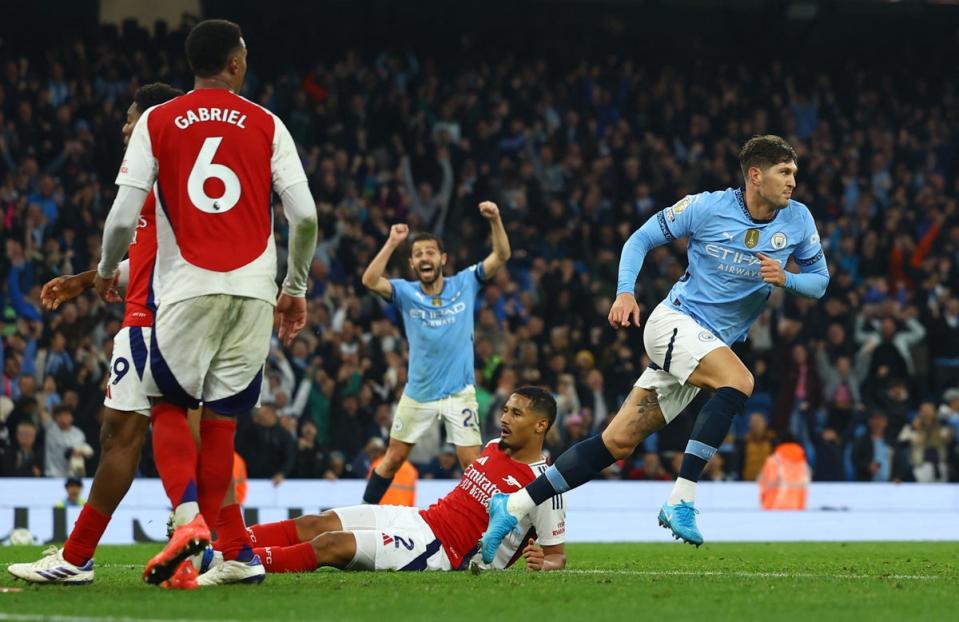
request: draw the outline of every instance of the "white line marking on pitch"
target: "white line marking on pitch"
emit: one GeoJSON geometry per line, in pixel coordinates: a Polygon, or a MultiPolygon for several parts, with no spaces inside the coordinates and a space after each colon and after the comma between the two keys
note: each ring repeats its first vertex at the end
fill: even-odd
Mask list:
{"type": "Polygon", "coordinates": [[[619,575],[634,576],[655,576],[726,577],[765,578],[818,578],[863,580],[870,579],[923,580],[938,580],[940,576],[930,575],[873,575],[851,574],[828,574],[806,573],[734,571],[653,571],[627,570],[575,569],[566,569],[561,574],[619,575]]]}
{"type": "Polygon", "coordinates": [[[100,616],[73,616],[51,615],[29,614],[10,614],[0,613],[0,621],[21,622],[84,622],[88,621],[111,622],[241,622],[232,620],[209,620],[178,618],[150,619],[142,618],[100,616]]]}

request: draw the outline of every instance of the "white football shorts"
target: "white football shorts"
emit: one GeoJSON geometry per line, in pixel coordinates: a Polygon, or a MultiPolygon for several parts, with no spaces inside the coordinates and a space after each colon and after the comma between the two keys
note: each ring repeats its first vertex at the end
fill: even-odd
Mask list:
{"type": "Polygon", "coordinates": [[[482,444],[478,416],[478,404],[474,385],[469,385],[461,391],[441,399],[428,402],[418,402],[404,393],[396,407],[390,435],[397,440],[414,445],[436,420],[444,420],[446,428],[447,441],[458,447],[478,446],[482,444]]]}
{"type": "Polygon", "coordinates": [[[201,296],[159,306],[156,313],[150,351],[150,364],[153,382],[148,389],[148,395],[159,396],[181,406],[195,409],[202,401],[204,406],[220,414],[233,415],[251,410],[257,403],[262,385],[262,371],[269,349],[273,323],[274,306],[263,300],[219,294],[201,296]]]}
{"type": "Polygon", "coordinates": [[[700,389],[685,382],[703,359],[710,352],[726,345],[710,331],[701,326],[690,317],[661,303],[654,310],[646,322],[643,338],[646,351],[652,363],[642,374],[633,386],[656,391],[661,411],[668,424],[695,398],[700,389]]]}
{"type": "Polygon", "coordinates": [[[352,532],[356,540],[357,553],[346,570],[450,571],[452,567],[443,547],[421,515],[418,508],[403,506],[377,505],[360,505],[331,510],[340,518],[344,531],[352,532]]]}
{"type": "Polygon", "coordinates": [[[152,383],[149,361],[149,347],[151,340],[151,327],[122,327],[114,338],[113,353],[110,368],[110,374],[105,393],[104,406],[118,411],[135,412],[149,417],[151,412],[147,388],[152,383]]]}

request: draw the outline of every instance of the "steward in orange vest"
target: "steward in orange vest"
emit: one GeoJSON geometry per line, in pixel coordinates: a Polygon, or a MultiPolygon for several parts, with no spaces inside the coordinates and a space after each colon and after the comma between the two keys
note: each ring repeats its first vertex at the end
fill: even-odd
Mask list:
{"type": "Polygon", "coordinates": [[[760,487],[760,499],[763,510],[804,510],[806,506],[808,488],[811,478],[811,472],[802,446],[795,442],[787,441],[780,444],[766,460],[758,479],[760,487]]]}
{"type": "MultiPolygon", "coordinates": [[[[395,475],[392,483],[385,494],[379,502],[380,505],[386,505],[415,506],[415,496],[416,484],[419,474],[417,470],[409,461],[405,461],[395,475]]],[[[373,461],[371,471],[384,459],[381,457],[373,461]]]]}

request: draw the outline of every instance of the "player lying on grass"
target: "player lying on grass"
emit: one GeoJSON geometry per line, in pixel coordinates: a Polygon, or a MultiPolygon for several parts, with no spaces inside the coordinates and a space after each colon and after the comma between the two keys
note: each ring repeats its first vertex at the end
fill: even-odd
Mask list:
{"type": "MultiPolygon", "coordinates": [[[[520,387],[512,394],[504,406],[501,417],[501,438],[488,443],[481,455],[468,466],[457,488],[425,510],[402,506],[363,505],[330,510],[321,514],[249,527],[251,539],[268,572],[309,572],[324,566],[348,570],[455,570],[465,568],[477,550],[477,543],[488,522],[486,505],[491,495],[501,491],[513,492],[535,479],[547,466],[542,453],[544,437],[556,418],[556,404],[550,393],[538,387],[520,387]]],[[[505,539],[491,564],[493,568],[506,568],[523,555],[530,570],[559,570],[565,567],[565,510],[562,496],[555,496],[552,501],[536,508],[520,521],[518,531],[505,539]]]]}
{"type": "Polygon", "coordinates": [[[482,544],[484,560],[492,558],[502,540],[528,511],[556,495],[586,483],[618,459],[631,455],[640,442],[672,421],[703,388],[714,391],[695,422],[674,489],[660,510],[658,523],[689,544],[700,545],[704,542],[696,523],[694,502],[698,478],[728,433],[734,417],[742,412],[753,389],[753,376],[729,346],[745,339],[775,286],[806,298],[821,298],[828,284],[829,274],[814,220],[806,206],[790,198],[796,186],[797,154],[782,138],[770,135],[751,138],[739,153],[746,188],[690,195],[651,218],[625,243],[620,263],[617,296],[608,316],[614,329],[640,325],[640,310],[634,295],[636,280],[647,252],[680,238],[688,238],[689,268],[647,319],[643,339],[651,362],[604,433],[580,442],[559,456],[543,476],[517,494],[495,496],[490,505],[491,520],[482,544]],[[791,257],[799,264],[799,273],[786,272],[783,268],[791,257]]]}

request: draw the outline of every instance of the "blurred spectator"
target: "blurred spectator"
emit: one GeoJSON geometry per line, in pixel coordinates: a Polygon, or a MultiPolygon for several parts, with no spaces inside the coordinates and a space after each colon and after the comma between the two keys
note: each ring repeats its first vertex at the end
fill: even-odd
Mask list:
{"type": "Polygon", "coordinates": [[[43,450],[37,441],[37,427],[30,421],[22,421],[17,425],[13,444],[4,450],[0,464],[0,475],[14,477],[40,477],[44,475],[44,459],[43,450]]]}
{"type": "Polygon", "coordinates": [[[317,437],[317,428],[313,420],[307,419],[301,423],[300,436],[297,442],[297,450],[294,470],[290,477],[299,478],[309,478],[318,479],[326,476],[330,467],[328,454],[319,443],[317,437]]]}
{"type": "Polygon", "coordinates": [[[254,413],[251,424],[238,432],[236,442],[237,452],[246,460],[248,476],[252,478],[264,478],[271,479],[275,487],[292,473],[296,460],[296,442],[285,429],[280,426],[275,406],[269,403],[263,403],[254,413]]]}
{"type": "Polygon", "coordinates": [[[419,470],[421,479],[452,479],[457,480],[461,478],[463,473],[458,461],[455,448],[447,443],[442,449],[439,454],[429,465],[419,470]]]}
{"type": "Polygon", "coordinates": [[[85,460],[93,456],[93,450],[87,442],[84,433],[74,425],[73,411],[65,404],[54,407],[52,417],[43,409],[39,409],[40,419],[44,428],[45,462],[44,475],[51,477],[85,476],[85,460]]]}
{"type": "Polygon", "coordinates": [[[891,479],[893,458],[893,448],[886,439],[887,417],[882,412],[873,412],[868,419],[868,432],[855,440],[852,450],[852,459],[856,481],[874,481],[887,482],[891,479]]]}
{"type": "Polygon", "coordinates": [[[65,483],[65,488],[67,495],[64,499],[54,506],[58,508],[73,507],[81,507],[85,504],[85,500],[81,496],[83,488],[83,481],[76,477],[69,477],[65,483]]]}
{"type": "Polygon", "coordinates": [[[833,427],[826,427],[822,431],[818,440],[815,444],[815,466],[813,471],[814,481],[845,481],[845,475],[842,438],[833,427]]]}
{"type": "Polygon", "coordinates": [[[909,426],[904,426],[898,440],[906,444],[913,476],[917,482],[946,482],[949,478],[947,463],[947,446],[953,438],[952,430],[941,425],[934,404],[930,402],[924,402],[920,407],[917,416],[909,426]]]}
{"type": "Polygon", "coordinates": [[[363,449],[358,453],[349,466],[347,472],[349,477],[362,479],[366,479],[372,467],[372,463],[385,454],[386,444],[380,437],[371,437],[366,443],[363,449]]]}
{"type": "Polygon", "coordinates": [[[670,481],[674,478],[663,468],[659,455],[653,452],[649,452],[641,455],[641,461],[637,461],[635,455],[630,460],[633,466],[627,466],[623,473],[624,479],[635,480],[666,481],[670,481]]]}
{"type": "Polygon", "coordinates": [[[766,460],[773,450],[773,440],[775,436],[773,432],[769,430],[766,418],[762,413],[752,413],[749,418],[749,428],[747,433],[740,444],[739,450],[740,478],[744,481],[754,481],[759,475],[766,460]]]}

